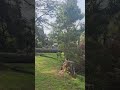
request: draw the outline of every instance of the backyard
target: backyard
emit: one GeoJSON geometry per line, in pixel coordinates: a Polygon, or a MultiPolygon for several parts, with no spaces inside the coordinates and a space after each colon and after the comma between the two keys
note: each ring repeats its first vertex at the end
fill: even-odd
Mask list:
{"type": "Polygon", "coordinates": [[[37,55],[35,58],[35,84],[36,85],[35,88],[37,90],[85,90],[85,80],[84,76],[80,75],[76,75],[78,76],[75,78],[73,78],[66,73],[65,72],[64,76],[60,76],[58,72],[60,71],[60,66],[61,66],[63,62],[62,59],[58,58],[57,59],[56,53],[47,53],[43,54],[43,56],[37,55]]]}

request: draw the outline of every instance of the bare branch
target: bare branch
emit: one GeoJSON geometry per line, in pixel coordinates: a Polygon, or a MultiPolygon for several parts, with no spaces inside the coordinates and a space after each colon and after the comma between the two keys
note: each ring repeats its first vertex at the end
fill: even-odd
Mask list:
{"type": "Polygon", "coordinates": [[[24,0],[27,4],[33,7],[36,7],[34,5],[30,3],[26,0],[24,0]]]}

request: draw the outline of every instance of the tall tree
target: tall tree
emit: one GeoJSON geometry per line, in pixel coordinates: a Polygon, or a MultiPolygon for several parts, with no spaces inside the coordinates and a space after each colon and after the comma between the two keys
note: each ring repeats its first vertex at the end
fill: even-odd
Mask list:
{"type": "Polygon", "coordinates": [[[61,5],[58,9],[57,13],[56,22],[57,29],[55,28],[58,34],[60,34],[57,36],[61,35],[60,36],[59,38],[58,36],[58,41],[62,39],[64,49],[63,49],[65,53],[66,57],[66,58],[70,58],[71,57],[67,56],[67,52],[69,52],[71,47],[70,45],[74,45],[72,44],[76,45],[75,44],[78,39],[79,35],[79,31],[76,26],[75,24],[77,20],[81,20],[83,18],[83,14],[81,14],[81,11],[77,5],[77,0],[65,0],[67,1],[62,3],[64,4],[61,4],[61,5]],[[62,38],[61,36],[62,34],[62,38]]]}
{"type": "Polygon", "coordinates": [[[48,27],[52,25],[49,23],[49,21],[48,17],[51,18],[55,17],[55,11],[57,7],[58,4],[57,1],[53,0],[36,0],[35,3],[36,1],[35,7],[36,5],[35,10],[35,24],[37,28],[36,29],[36,33],[35,31],[36,36],[35,41],[36,39],[36,46],[37,48],[40,44],[41,42],[42,45],[46,43],[45,42],[44,39],[45,41],[44,37],[45,38],[44,36],[46,35],[44,33],[43,35],[44,29],[50,29],[48,27]],[[38,40],[39,37],[39,42],[38,40]],[[41,31],[41,35],[40,33],[41,31]],[[43,36],[44,38],[42,38],[43,36]]]}
{"type": "Polygon", "coordinates": [[[78,57],[80,52],[78,50],[78,45],[80,44],[78,44],[80,40],[80,34],[86,29],[82,28],[81,27],[80,21],[84,16],[85,15],[81,13],[81,11],[77,5],[77,0],[66,0],[65,2],[61,3],[61,4],[58,8],[56,12],[56,20],[54,24],[53,22],[53,31],[51,33],[52,35],[51,36],[55,38],[55,41],[57,41],[59,48],[60,49],[64,52],[65,58],[66,58],[75,62],[75,63],[79,63],[80,65],[80,61],[78,57]]]}

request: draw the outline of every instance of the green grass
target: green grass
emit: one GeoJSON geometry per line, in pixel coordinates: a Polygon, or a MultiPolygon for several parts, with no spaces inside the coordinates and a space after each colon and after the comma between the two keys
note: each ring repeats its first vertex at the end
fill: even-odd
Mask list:
{"type": "Polygon", "coordinates": [[[57,57],[55,53],[51,54],[53,53],[46,53],[45,56],[36,56],[35,59],[36,59],[35,62],[35,89],[38,90],[85,90],[85,80],[84,76],[79,75],[78,74],[76,79],[75,79],[70,76],[67,74],[66,74],[63,76],[59,76],[58,72],[59,72],[61,64],[62,64],[62,60],[61,62],[59,58],[59,60],[55,57],[57,57]],[[49,57],[44,57],[47,56],[49,57]]]}
{"type": "MultiPolygon", "coordinates": [[[[5,66],[2,66],[2,67],[0,71],[0,90],[34,90],[34,75],[27,73],[23,72],[25,73],[19,72],[15,72],[17,71],[12,70],[5,66]]],[[[26,71],[30,71],[34,73],[33,70],[34,72],[33,68],[34,70],[34,65],[32,64],[23,64],[19,63],[21,64],[16,63],[13,63],[9,64],[4,64],[10,67],[17,67],[22,69],[26,69],[26,71]]]]}

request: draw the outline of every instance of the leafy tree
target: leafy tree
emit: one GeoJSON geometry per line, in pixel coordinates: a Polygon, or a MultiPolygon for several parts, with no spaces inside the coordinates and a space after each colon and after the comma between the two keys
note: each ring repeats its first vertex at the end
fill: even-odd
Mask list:
{"type": "Polygon", "coordinates": [[[44,29],[47,28],[48,30],[48,26],[52,26],[51,25],[49,22],[49,21],[48,17],[52,18],[55,17],[55,11],[57,7],[58,4],[57,1],[51,0],[36,0],[35,3],[36,1],[35,13],[35,17],[36,29],[35,33],[36,35],[35,42],[36,40],[35,44],[36,42],[36,47],[41,47],[45,46],[48,42],[48,39],[46,42],[46,38],[47,38],[45,34],[44,33],[44,29]]]}
{"type": "Polygon", "coordinates": [[[44,46],[45,44],[45,37],[46,37],[44,33],[43,28],[37,27],[36,25],[35,32],[36,32],[35,35],[35,39],[36,41],[35,42],[36,46],[34,46],[38,48],[39,46],[39,48],[44,46]]]}
{"type": "Polygon", "coordinates": [[[81,11],[77,5],[77,0],[66,0],[66,2],[61,3],[57,10],[56,11],[56,21],[57,22],[53,23],[53,31],[51,33],[52,39],[54,36],[54,41],[52,42],[57,42],[59,47],[59,49],[60,49],[64,52],[65,58],[66,58],[75,62],[75,63],[79,63],[80,65],[79,55],[78,53],[81,53],[78,51],[78,47],[80,39],[80,34],[86,29],[82,28],[82,27],[80,23],[78,23],[84,16],[85,15],[81,13],[81,11]]]}

